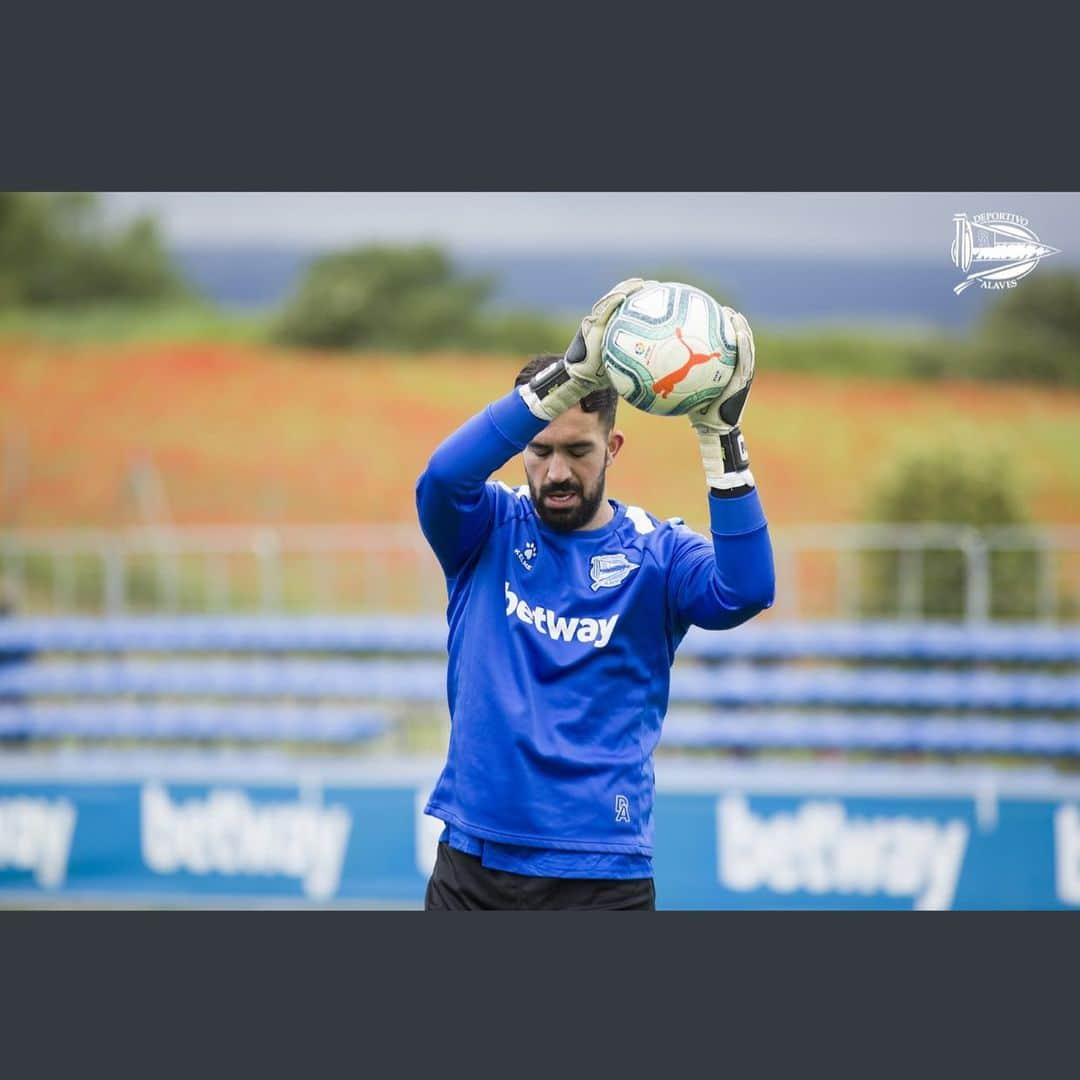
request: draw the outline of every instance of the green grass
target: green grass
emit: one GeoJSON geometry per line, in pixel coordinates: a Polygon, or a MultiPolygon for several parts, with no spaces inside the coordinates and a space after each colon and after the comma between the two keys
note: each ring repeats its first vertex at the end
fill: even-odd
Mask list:
{"type": "Polygon", "coordinates": [[[814,374],[892,377],[904,378],[946,370],[948,357],[955,352],[957,345],[944,335],[908,330],[873,332],[838,327],[796,331],[772,331],[767,328],[755,333],[756,350],[760,361],[767,361],[768,370],[814,374]]]}
{"type": "Polygon", "coordinates": [[[0,338],[29,338],[67,343],[190,342],[196,341],[259,342],[265,340],[268,317],[264,314],[238,314],[224,311],[204,303],[190,301],[157,305],[125,303],[97,304],[70,308],[0,309],[0,338]]]}
{"type": "MultiPolygon", "coordinates": [[[[270,340],[273,312],[240,314],[224,311],[202,301],[183,301],[160,304],[102,303],[72,308],[0,309],[0,338],[26,338],[64,343],[185,343],[197,341],[264,343],[270,340]]],[[[956,355],[958,343],[940,335],[901,330],[877,333],[840,327],[798,331],[761,330],[756,334],[759,357],[774,371],[902,377],[936,372],[948,366],[948,357],[956,355]]],[[[483,322],[481,339],[471,344],[473,349],[526,353],[559,349],[572,337],[576,325],[535,315],[492,315],[483,322]]]]}

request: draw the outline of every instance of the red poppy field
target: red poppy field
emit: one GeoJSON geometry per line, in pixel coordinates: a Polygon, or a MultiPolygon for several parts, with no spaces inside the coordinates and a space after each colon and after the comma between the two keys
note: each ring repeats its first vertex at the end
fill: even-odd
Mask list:
{"type": "MultiPolygon", "coordinates": [[[[413,484],[431,450],[454,426],[511,386],[519,359],[451,355],[404,356],[361,354],[344,357],[237,344],[78,346],[11,341],[0,342],[0,436],[4,467],[2,526],[121,526],[141,520],[130,490],[133,471],[149,461],[159,481],[160,506],[174,524],[277,522],[362,523],[414,521],[413,484]]],[[[743,424],[765,508],[773,525],[857,521],[880,472],[902,449],[927,442],[996,452],[1019,480],[1031,516],[1044,523],[1080,523],[1080,391],[1028,385],[849,378],[770,372],[764,355],[743,424]]],[[[685,420],[648,417],[623,406],[619,420],[628,442],[609,476],[609,493],[663,516],[680,515],[699,528],[705,524],[704,487],[694,441],[685,420]]],[[[521,482],[520,463],[511,463],[500,478],[521,482]]]]}

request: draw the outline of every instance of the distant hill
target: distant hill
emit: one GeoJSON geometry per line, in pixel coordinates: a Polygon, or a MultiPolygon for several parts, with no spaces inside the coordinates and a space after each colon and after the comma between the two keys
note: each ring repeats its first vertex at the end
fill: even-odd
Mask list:
{"type": "MultiPolygon", "coordinates": [[[[464,271],[492,274],[500,284],[494,303],[503,308],[532,309],[552,314],[574,315],[617,280],[631,275],[681,268],[743,310],[754,321],[775,326],[821,323],[935,328],[962,331],[972,324],[997,295],[973,288],[958,298],[951,290],[959,279],[944,250],[941,261],[928,266],[888,261],[820,260],[750,257],[736,258],[643,254],[639,257],[619,255],[471,255],[456,259],[464,271]]],[[[173,253],[191,282],[212,300],[231,309],[271,308],[285,299],[310,261],[322,252],[302,249],[213,248],[181,248],[173,253]]]]}

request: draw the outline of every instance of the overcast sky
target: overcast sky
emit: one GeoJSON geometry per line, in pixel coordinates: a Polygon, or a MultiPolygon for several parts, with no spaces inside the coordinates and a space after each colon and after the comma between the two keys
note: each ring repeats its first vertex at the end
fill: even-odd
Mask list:
{"type": "Polygon", "coordinates": [[[608,253],[640,251],[776,255],[871,256],[908,261],[938,261],[947,257],[953,234],[952,214],[1001,210],[1024,215],[1041,240],[1063,251],[1054,259],[1080,264],[1080,193],[352,193],[106,192],[107,210],[119,220],[142,210],[156,214],[173,246],[234,246],[337,247],[371,241],[434,241],[457,253],[608,253]]]}

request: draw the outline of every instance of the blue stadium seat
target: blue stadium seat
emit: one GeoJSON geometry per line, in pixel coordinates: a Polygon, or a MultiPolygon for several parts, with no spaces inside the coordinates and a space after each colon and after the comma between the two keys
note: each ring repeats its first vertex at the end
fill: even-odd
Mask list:
{"type": "Polygon", "coordinates": [[[980,670],[945,671],[928,669],[805,667],[764,668],[745,664],[691,666],[676,664],[672,672],[671,701],[735,706],[832,706],[939,709],[991,709],[1061,711],[1080,709],[1080,676],[1024,672],[992,672],[980,670]]]}
{"type": "MultiPolygon", "coordinates": [[[[273,653],[335,652],[446,654],[447,629],[442,616],[138,616],[98,619],[85,617],[0,619],[0,655],[53,652],[101,654],[123,652],[250,652],[273,653]]],[[[1080,628],[1032,624],[996,624],[976,625],[921,623],[821,622],[785,624],[753,623],[720,633],[691,628],[678,650],[682,658],[777,660],[808,658],[865,661],[1080,664],[1080,628]]]]}
{"type": "MultiPolygon", "coordinates": [[[[445,662],[440,660],[388,660],[212,659],[198,660],[120,660],[58,661],[12,665],[0,669],[0,700],[48,696],[103,697],[129,695],[388,699],[392,700],[438,702],[445,698],[445,662]]],[[[672,673],[671,702],[740,706],[832,706],[939,709],[1006,709],[1020,711],[1063,711],[1080,709],[1080,676],[1024,672],[952,671],[917,669],[811,667],[807,668],[765,668],[743,664],[696,666],[677,663],[672,673]]]]}
{"type": "Polygon", "coordinates": [[[41,662],[0,668],[0,700],[58,696],[94,698],[129,695],[197,697],[332,699],[357,698],[431,702],[445,699],[445,662],[437,661],[250,659],[234,660],[213,658],[202,660],[106,660],[41,662]]]}
{"type": "Polygon", "coordinates": [[[1008,721],[984,716],[949,718],[902,715],[811,715],[800,713],[709,713],[672,709],[665,720],[660,746],[683,749],[793,749],[939,752],[944,753],[986,753],[1032,755],[1080,756],[1080,722],[1039,719],[1008,721]]]}
{"type": "Polygon", "coordinates": [[[1075,664],[1080,662],[1080,627],[1065,627],[1042,624],[952,624],[917,622],[856,622],[752,623],[719,634],[692,627],[679,647],[679,655],[687,658],[776,660],[817,659],[872,661],[1075,664]]]}
{"type": "Polygon", "coordinates": [[[102,704],[77,703],[0,706],[0,738],[63,738],[184,740],[188,739],[352,743],[374,739],[392,728],[389,713],[368,707],[346,707],[261,705],[257,707],[231,704],[219,705],[161,703],[141,704],[126,702],[102,704]]]}
{"type": "Polygon", "coordinates": [[[0,620],[0,655],[54,652],[97,654],[131,652],[202,652],[275,653],[346,652],[418,654],[446,652],[447,628],[443,617],[382,615],[378,616],[167,616],[24,618],[0,620]]]}
{"type": "MultiPolygon", "coordinates": [[[[0,738],[195,738],[350,742],[374,737],[392,727],[399,706],[446,706],[446,625],[440,616],[135,616],[120,618],[20,618],[0,620],[0,738]]],[[[671,680],[671,706],[662,747],[786,747],[1060,755],[1080,754],[1075,720],[1080,708],[1080,627],[903,623],[764,623],[719,634],[691,628],[680,649],[671,680]],[[1032,665],[1057,665],[1062,671],[1033,670],[1032,665]]]]}

